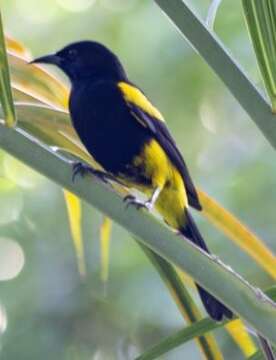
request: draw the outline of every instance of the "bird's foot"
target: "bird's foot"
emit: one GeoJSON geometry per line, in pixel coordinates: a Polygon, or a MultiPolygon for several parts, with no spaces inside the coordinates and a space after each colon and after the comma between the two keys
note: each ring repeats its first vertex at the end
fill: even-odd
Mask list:
{"type": "Polygon", "coordinates": [[[84,163],[80,162],[74,162],[73,166],[72,179],[72,180],[74,183],[76,178],[79,174],[82,178],[83,177],[87,174],[90,174],[96,177],[107,184],[108,180],[112,180],[113,178],[112,176],[100,170],[95,169],[88,165],[84,163]]]}
{"type": "Polygon", "coordinates": [[[150,211],[153,209],[153,205],[151,201],[149,200],[145,201],[145,202],[138,200],[135,196],[131,195],[126,195],[123,201],[126,203],[126,208],[128,208],[130,206],[134,206],[137,210],[142,209],[142,208],[147,210],[150,211]]]}

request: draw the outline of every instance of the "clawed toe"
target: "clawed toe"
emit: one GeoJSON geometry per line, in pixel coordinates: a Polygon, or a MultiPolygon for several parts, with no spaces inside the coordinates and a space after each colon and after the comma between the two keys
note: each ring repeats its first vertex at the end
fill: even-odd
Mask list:
{"type": "Polygon", "coordinates": [[[75,182],[76,177],[79,175],[82,177],[89,173],[103,181],[107,183],[107,180],[112,177],[102,171],[98,170],[95,169],[90,166],[85,164],[81,162],[75,162],[73,165],[72,181],[75,182]]]}
{"type": "Polygon", "coordinates": [[[138,210],[143,208],[149,211],[153,210],[152,209],[151,203],[147,201],[146,202],[142,202],[132,195],[127,195],[124,199],[123,201],[126,203],[126,208],[130,207],[128,206],[133,206],[138,210]]]}
{"type": "Polygon", "coordinates": [[[72,175],[72,182],[75,182],[77,176],[80,175],[82,177],[84,176],[87,171],[86,167],[88,167],[88,166],[80,162],[74,162],[72,168],[73,168],[72,175]]]}

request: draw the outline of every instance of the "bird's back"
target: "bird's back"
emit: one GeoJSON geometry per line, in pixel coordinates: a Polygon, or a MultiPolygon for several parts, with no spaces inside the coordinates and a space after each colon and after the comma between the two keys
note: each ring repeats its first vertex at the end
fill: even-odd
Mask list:
{"type": "Polygon", "coordinates": [[[131,164],[132,160],[140,151],[143,144],[149,140],[151,136],[148,130],[142,126],[133,119],[118,87],[117,83],[110,81],[106,81],[102,80],[97,82],[84,82],[78,86],[73,87],[70,99],[70,110],[74,126],[87,149],[93,156],[106,170],[116,174],[125,172],[127,167],[131,164]]]}

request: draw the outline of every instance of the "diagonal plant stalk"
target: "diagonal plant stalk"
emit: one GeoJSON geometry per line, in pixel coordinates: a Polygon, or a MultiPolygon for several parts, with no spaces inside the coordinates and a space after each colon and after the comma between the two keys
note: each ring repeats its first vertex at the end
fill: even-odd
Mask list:
{"type": "Polygon", "coordinates": [[[215,257],[209,256],[188,241],[185,241],[145,211],[138,211],[133,208],[126,209],[121,197],[110,188],[98,181],[91,181],[91,177],[81,178],[76,184],[72,184],[72,165],[62,157],[41,144],[35,139],[21,130],[10,129],[0,125],[0,147],[22,161],[83,199],[124,227],[144,244],[158,254],[174,264],[191,276],[201,285],[223,302],[237,314],[250,323],[253,328],[271,341],[276,343],[276,305],[259,290],[253,287],[238,275],[225,266],[215,257]]]}
{"type": "Polygon", "coordinates": [[[0,12],[0,91],[2,95],[0,98],[0,102],[2,103],[3,110],[4,112],[6,125],[9,127],[15,126],[16,122],[16,118],[11,88],[10,81],[10,77],[8,64],[6,51],[3,31],[1,11],[0,12]]]}
{"type": "Polygon", "coordinates": [[[219,229],[227,236],[233,240],[240,248],[245,250],[263,269],[275,279],[276,277],[276,256],[262,243],[258,237],[236,218],[233,215],[205,193],[202,190],[198,189],[199,198],[203,208],[201,214],[209,220],[215,226],[219,229]]]}
{"type": "Polygon", "coordinates": [[[250,81],[239,65],[231,56],[228,51],[214,33],[210,32],[201,20],[190,8],[183,0],[156,0],[155,1],[181,32],[221,79],[232,93],[244,109],[255,123],[272,146],[276,149],[276,121],[269,105],[262,94],[258,90],[250,81]]]}
{"type": "Polygon", "coordinates": [[[223,0],[212,0],[212,1],[209,7],[206,20],[206,25],[211,31],[213,30],[216,17],[218,9],[222,1],[223,0]]]}
{"type": "Polygon", "coordinates": [[[270,98],[272,106],[272,111],[276,113],[276,4],[274,0],[242,0],[243,6],[248,28],[255,51],[259,66],[267,92],[270,98]]]}
{"type": "MultiPolygon", "coordinates": [[[[140,244],[142,249],[160,275],[173,297],[182,315],[187,322],[192,324],[201,320],[202,318],[201,313],[194,302],[179,276],[174,268],[170,263],[142,244],[140,244]]],[[[222,355],[213,335],[203,335],[196,338],[199,346],[202,353],[206,359],[217,359],[215,360],[223,359],[222,355]]]]}
{"type": "MultiPolygon", "coordinates": [[[[228,320],[218,323],[209,318],[204,318],[195,323],[192,324],[165,338],[160,342],[144,352],[142,355],[138,356],[135,360],[153,360],[159,357],[193,339],[198,334],[202,335],[221,327],[232,324],[238,319],[228,320]]],[[[252,355],[247,360],[252,360],[263,359],[262,351],[258,350],[252,355]]],[[[274,287],[267,290],[266,294],[270,295],[276,301],[276,288],[274,287]]]]}
{"type": "Polygon", "coordinates": [[[262,351],[265,358],[265,359],[270,360],[275,360],[275,358],[273,350],[271,345],[269,341],[263,337],[261,336],[259,336],[259,340],[262,351]]]}
{"type": "Polygon", "coordinates": [[[199,334],[202,336],[207,332],[215,330],[217,328],[222,326],[228,322],[216,323],[209,318],[205,318],[187,327],[175,334],[165,339],[157,345],[153,347],[141,355],[134,360],[152,360],[157,359],[169,351],[181,345],[185,342],[187,342],[192,339],[199,334]]]}

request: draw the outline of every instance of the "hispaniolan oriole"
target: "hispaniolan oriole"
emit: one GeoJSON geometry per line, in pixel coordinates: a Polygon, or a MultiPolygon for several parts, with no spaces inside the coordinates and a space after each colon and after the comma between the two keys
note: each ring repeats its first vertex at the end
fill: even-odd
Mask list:
{"type": "MultiPolygon", "coordinates": [[[[128,202],[139,207],[147,207],[150,211],[154,206],[169,225],[178,230],[186,237],[205,251],[209,252],[207,247],[188,210],[189,205],[200,211],[201,207],[195,187],[190,176],[186,165],[176,145],[165,124],[164,119],[161,114],[151,103],[139,88],[130,82],[124,69],[117,56],[103,45],[93,41],[81,41],[67,46],[56,53],[38,58],[32,62],[53,64],[62,69],[69,78],[72,85],[69,107],[74,127],[87,150],[102,167],[110,174],[128,186],[135,188],[145,193],[149,200],[143,203],[135,198],[128,197],[128,202]]],[[[198,291],[206,310],[213,319],[219,321],[224,317],[231,318],[233,313],[214,297],[197,284],[198,291]]]]}

